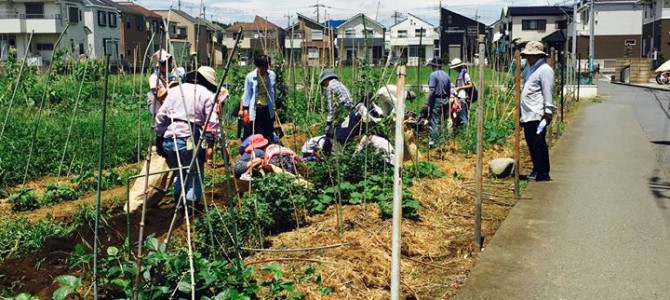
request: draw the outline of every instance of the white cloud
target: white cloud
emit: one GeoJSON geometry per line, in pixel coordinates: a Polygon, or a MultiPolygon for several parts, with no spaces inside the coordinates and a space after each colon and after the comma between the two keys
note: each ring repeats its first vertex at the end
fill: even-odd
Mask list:
{"type": "MultiPolygon", "coordinates": [[[[207,18],[230,24],[235,21],[251,21],[255,15],[269,18],[273,22],[286,28],[289,14],[294,21],[296,12],[316,19],[316,0],[236,0],[228,1],[202,0],[202,2],[206,8],[207,18]]],[[[320,7],[320,20],[329,19],[346,19],[360,12],[377,19],[381,23],[388,26],[393,24],[392,14],[396,11],[403,13],[409,12],[427,20],[435,25],[439,24],[439,0],[319,0],[320,7]]],[[[478,16],[482,22],[489,24],[498,19],[501,9],[510,3],[503,0],[444,0],[442,6],[471,18],[478,16]]],[[[140,4],[152,9],[165,9],[169,7],[171,2],[176,9],[179,0],[138,0],[140,4]]],[[[182,0],[182,10],[194,15],[198,15],[201,7],[201,0],[182,0]]],[[[547,5],[548,0],[531,0],[518,5],[547,5]]]]}

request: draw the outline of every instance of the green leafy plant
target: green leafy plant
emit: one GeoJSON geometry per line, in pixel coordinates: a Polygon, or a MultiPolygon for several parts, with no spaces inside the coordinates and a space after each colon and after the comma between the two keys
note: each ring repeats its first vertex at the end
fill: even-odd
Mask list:
{"type": "Polygon", "coordinates": [[[41,205],[52,205],[63,201],[72,200],[76,199],[80,194],[71,187],[67,185],[61,184],[49,184],[40,202],[41,205]]]}
{"type": "Polygon", "coordinates": [[[426,177],[431,178],[440,178],[444,176],[444,173],[440,170],[438,166],[430,162],[424,161],[420,161],[415,164],[411,164],[406,167],[405,174],[418,178],[422,178],[426,177]]]}
{"type": "Polygon", "coordinates": [[[31,189],[23,188],[9,197],[8,201],[11,205],[12,211],[17,212],[28,211],[36,209],[40,207],[40,204],[38,198],[35,193],[35,191],[31,189]]]}

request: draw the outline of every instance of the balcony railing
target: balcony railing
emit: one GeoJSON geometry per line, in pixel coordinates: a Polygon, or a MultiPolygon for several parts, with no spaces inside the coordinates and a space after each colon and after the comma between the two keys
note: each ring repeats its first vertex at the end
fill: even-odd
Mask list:
{"type": "Polygon", "coordinates": [[[60,14],[28,14],[8,13],[4,13],[0,14],[0,19],[59,19],[61,18],[60,14]]]}

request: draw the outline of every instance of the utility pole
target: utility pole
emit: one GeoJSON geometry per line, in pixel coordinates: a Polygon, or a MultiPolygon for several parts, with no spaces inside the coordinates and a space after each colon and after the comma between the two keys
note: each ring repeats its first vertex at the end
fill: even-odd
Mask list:
{"type": "Polygon", "coordinates": [[[573,4],[573,14],[572,27],[573,25],[572,32],[573,36],[572,43],[572,51],[571,51],[573,55],[576,55],[577,39],[577,8],[578,10],[577,0],[575,0],[573,4]]]}
{"type": "Polygon", "coordinates": [[[181,0],[178,0],[178,10],[179,10],[183,9],[181,7],[181,0]]]}
{"type": "Polygon", "coordinates": [[[589,72],[593,74],[594,68],[594,44],[595,36],[594,38],[595,16],[595,0],[591,0],[590,7],[590,17],[589,21],[590,25],[589,24],[590,29],[589,48],[589,72]]]}
{"type": "Polygon", "coordinates": [[[311,7],[315,7],[316,9],[316,20],[318,24],[320,21],[320,8],[323,7],[325,8],[326,6],[322,4],[320,4],[318,0],[316,5],[309,6],[311,7]]]}
{"type": "Polygon", "coordinates": [[[398,12],[399,11],[394,11],[394,14],[392,16],[394,19],[394,25],[397,24],[398,24],[398,20],[401,16],[402,18],[402,13],[398,12]]]}

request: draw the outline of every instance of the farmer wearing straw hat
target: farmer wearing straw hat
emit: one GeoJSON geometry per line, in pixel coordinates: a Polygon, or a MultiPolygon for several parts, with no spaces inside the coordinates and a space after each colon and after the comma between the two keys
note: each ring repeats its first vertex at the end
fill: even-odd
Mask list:
{"type": "Polygon", "coordinates": [[[441,127],[444,117],[448,114],[449,98],[451,90],[451,83],[448,74],[442,70],[442,59],[439,57],[435,57],[428,62],[428,65],[432,67],[433,72],[429,75],[429,93],[428,98],[421,111],[429,117],[430,136],[429,141],[429,147],[434,147],[437,140],[442,133],[441,127]]]}
{"type": "Polygon", "coordinates": [[[545,62],[547,55],[544,51],[544,46],[541,42],[535,41],[531,41],[526,44],[525,49],[521,52],[521,56],[526,58],[528,64],[523,73],[524,83],[521,98],[521,115],[520,122],[524,129],[525,138],[527,142],[533,165],[532,173],[527,178],[537,181],[548,181],[551,179],[549,174],[550,170],[548,147],[546,140],[546,130],[541,127],[538,133],[538,127],[542,123],[548,125],[551,121],[555,108],[552,102],[552,97],[554,78],[554,72],[550,66],[545,62]]]}
{"type": "Polygon", "coordinates": [[[212,67],[202,66],[195,71],[189,72],[186,76],[185,83],[170,89],[164,102],[156,116],[156,130],[157,140],[156,144],[160,155],[165,157],[170,168],[189,166],[193,156],[196,156],[197,167],[191,170],[192,178],[186,178],[188,170],[181,170],[181,176],[176,180],[174,188],[175,200],[179,201],[182,191],[188,201],[197,202],[202,194],[201,183],[204,178],[204,172],[205,151],[201,148],[195,149],[203,131],[206,127],[218,137],[220,129],[218,114],[211,109],[216,102],[214,98],[217,87],[216,72],[212,67]],[[213,111],[208,122],[206,118],[209,111],[213,111]],[[184,189],[181,184],[182,180],[186,181],[184,189]]]}
{"type": "Polygon", "coordinates": [[[173,68],[173,56],[166,51],[161,49],[154,53],[151,58],[155,63],[156,68],[149,78],[149,85],[151,92],[147,93],[148,101],[148,107],[152,116],[158,111],[167,94],[167,90],[169,89],[169,84],[178,80],[181,80],[184,74],[184,68],[173,68]],[[171,73],[167,73],[169,69],[171,73]]]}
{"type": "Polygon", "coordinates": [[[468,124],[470,97],[473,85],[470,75],[468,73],[467,66],[458,58],[454,58],[450,64],[450,68],[457,71],[458,75],[454,85],[455,96],[458,100],[453,102],[458,114],[458,121],[454,126],[455,128],[468,124]]]}
{"type": "Polygon", "coordinates": [[[325,69],[320,76],[319,83],[325,90],[327,101],[328,112],[326,121],[325,134],[329,140],[335,137],[339,143],[343,143],[359,134],[361,130],[360,123],[362,114],[365,114],[365,109],[362,103],[355,103],[347,87],[339,81],[339,78],[332,69],[325,69]],[[348,113],[347,117],[340,124],[335,127],[333,125],[336,120],[336,113],[338,104],[342,106],[348,113]]]}
{"type": "Polygon", "coordinates": [[[275,72],[269,70],[269,58],[265,55],[257,55],[254,61],[256,69],[247,74],[245,81],[242,108],[239,114],[243,116],[249,115],[245,125],[244,139],[253,134],[261,134],[268,140],[272,140],[274,127],[273,126],[275,119],[276,89],[277,85],[275,72]]]}

